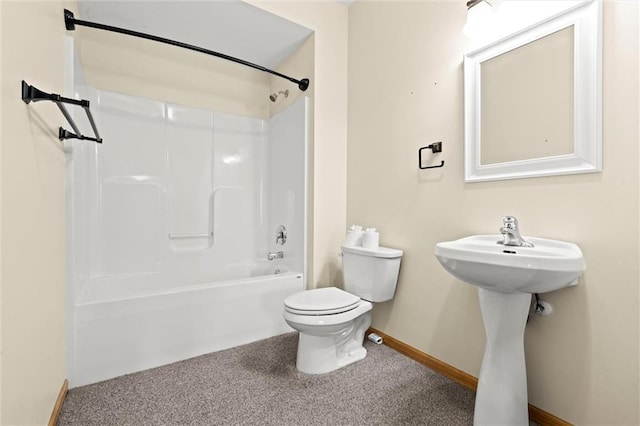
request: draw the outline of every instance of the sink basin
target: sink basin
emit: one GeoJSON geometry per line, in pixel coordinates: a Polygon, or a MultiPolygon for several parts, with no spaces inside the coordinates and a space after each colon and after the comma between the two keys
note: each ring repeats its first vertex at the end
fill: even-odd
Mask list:
{"type": "MultiPolygon", "coordinates": [[[[531,301],[531,293],[544,293],[577,284],[584,270],[584,259],[579,247],[572,243],[539,238],[526,238],[534,247],[507,246],[496,243],[503,240],[502,235],[478,235],[436,244],[435,255],[446,270],[454,276],[478,287],[480,306],[486,333],[486,346],[478,381],[474,414],[474,425],[496,424],[529,426],[524,339],[524,333],[531,301]]],[[[517,221],[511,217],[504,217],[505,231],[517,229],[517,221]]]]}
{"type": "Polygon", "coordinates": [[[502,235],[476,235],[452,241],[436,243],[435,255],[447,271],[460,280],[490,290],[507,293],[542,293],[556,290],[577,284],[584,270],[583,254],[578,246],[572,243],[540,238],[527,237],[527,241],[533,243],[534,247],[525,247],[505,246],[496,242],[502,240],[502,235]]]}

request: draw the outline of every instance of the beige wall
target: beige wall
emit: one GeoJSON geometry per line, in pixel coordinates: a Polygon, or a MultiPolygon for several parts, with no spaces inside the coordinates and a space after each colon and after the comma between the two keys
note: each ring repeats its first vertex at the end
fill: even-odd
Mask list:
{"type": "Polygon", "coordinates": [[[315,91],[314,59],[315,47],[315,34],[311,34],[304,42],[299,49],[281,63],[275,70],[281,73],[290,76],[299,80],[306,78],[310,80],[310,84],[306,91],[302,91],[294,84],[274,75],[270,75],[270,94],[287,89],[289,90],[289,97],[279,96],[276,102],[269,102],[269,116],[273,116],[282,111],[290,106],[302,97],[308,97],[313,99],[315,91]]]}
{"type": "MultiPolygon", "coordinates": [[[[0,422],[2,422],[3,414],[2,405],[3,407],[3,397],[2,388],[3,378],[2,373],[3,369],[2,342],[2,326],[3,322],[2,295],[2,265],[3,261],[2,254],[2,245],[0,242],[0,422]]],[[[0,241],[2,241],[2,175],[1,171],[2,157],[2,150],[1,145],[2,141],[0,133],[0,241]]],[[[3,73],[2,71],[3,63],[1,49],[0,51],[0,88],[3,83],[2,77],[3,73]]],[[[3,21],[3,4],[4,0],[0,0],[0,25],[3,21]]],[[[2,111],[2,100],[0,100],[0,129],[2,129],[3,118],[2,111]]],[[[0,30],[0,50],[2,47],[3,39],[2,30],[0,30]]]]}
{"type": "MultiPolygon", "coordinates": [[[[0,422],[2,422],[3,414],[2,405],[3,407],[3,399],[2,386],[3,380],[2,373],[3,369],[2,342],[2,326],[3,322],[2,295],[2,265],[3,261],[2,256],[2,246],[0,243],[0,422]]],[[[0,169],[0,241],[2,241],[2,183],[2,178],[1,167],[0,169]]],[[[1,50],[0,51],[0,85],[3,85],[2,74],[2,65],[3,63],[1,50]]],[[[2,129],[3,118],[2,111],[2,106],[3,102],[0,99],[0,129],[2,129]]],[[[3,8],[2,4],[4,0],[0,0],[0,23],[3,23],[3,8]]],[[[0,165],[2,164],[1,133],[0,135],[0,165]]],[[[3,40],[2,31],[0,29],[0,50],[1,48],[3,40]]]]}
{"type": "Polygon", "coordinates": [[[638,152],[639,133],[638,2],[606,2],[604,25],[604,84],[603,121],[604,169],[603,173],[468,184],[463,182],[463,85],[462,60],[467,40],[461,35],[467,12],[463,1],[381,2],[358,1],[349,10],[349,100],[347,206],[347,222],[378,227],[382,244],[405,250],[395,301],[374,306],[372,326],[477,377],[484,349],[484,332],[475,288],[450,277],[433,256],[435,243],[472,234],[497,233],[503,214],[517,215],[523,234],[577,242],[584,252],[587,268],[579,286],[544,295],[555,310],[549,317],[534,317],[528,325],[525,338],[530,403],[575,424],[639,424],[639,282],[638,259],[639,197],[638,152]],[[417,167],[417,148],[443,140],[443,152],[435,158],[445,160],[445,168],[419,171],[417,167]]]}
{"type": "Polygon", "coordinates": [[[83,71],[90,86],[100,89],[200,108],[265,119],[269,114],[269,79],[268,74],[245,66],[214,57],[172,46],[134,37],[88,28],[78,27],[74,39],[79,52],[83,71]]]}
{"type": "Polygon", "coordinates": [[[327,1],[300,0],[283,2],[251,0],[249,2],[279,16],[314,30],[314,81],[312,81],[313,105],[313,145],[310,155],[313,161],[313,168],[311,177],[312,185],[309,196],[312,197],[311,226],[310,232],[311,256],[310,269],[312,270],[310,283],[312,287],[322,287],[335,284],[340,280],[340,263],[337,254],[346,229],[345,213],[346,209],[346,145],[347,123],[347,62],[348,8],[340,4],[327,1]]]}
{"type": "Polygon", "coordinates": [[[20,84],[22,79],[45,91],[61,93],[63,89],[64,28],[62,14],[65,3],[61,1],[21,2],[4,0],[1,4],[1,102],[2,107],[1,142],[1,232],[2,268],[1,272],[2,358],[2,411],[1,424],[46,424],[66,375],[65,358],[65,233],[64,154],[56,130],[65,120],[54,104],[46,102],[27,105],[20,99],[20,84]]]}

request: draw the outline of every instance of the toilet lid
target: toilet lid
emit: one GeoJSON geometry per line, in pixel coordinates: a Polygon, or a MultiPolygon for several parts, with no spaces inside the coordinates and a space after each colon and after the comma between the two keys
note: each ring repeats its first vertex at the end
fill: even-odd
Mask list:
{"type": "Polygon", "coordinates": [[[284,302],[285,308],[288,312],[301,315],[324,315],[341,313],[353,309],[358,306],[361,300],[360,298],[335,287],[328,287],[300,292],[287,297],[284,302]]]}

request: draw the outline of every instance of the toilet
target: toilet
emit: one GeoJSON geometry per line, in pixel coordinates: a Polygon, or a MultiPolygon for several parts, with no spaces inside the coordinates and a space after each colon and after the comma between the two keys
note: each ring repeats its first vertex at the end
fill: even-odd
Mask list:
{"type": "Polygon", "coordinates": [[[384,247],[373,249],[350,246],[342,246],[344,290],[334,287],[321,288],[295,293],[284,300],[284,319],[293,328],[300,332],[296,366],[299,371],[310,374],[321,374],[330,372],[365,358],[367,352],[363,345],[364,335],[371,323],[371,315],[372,303],[391,300],[395,293],[402,254],[401,250],[384,247]]]}

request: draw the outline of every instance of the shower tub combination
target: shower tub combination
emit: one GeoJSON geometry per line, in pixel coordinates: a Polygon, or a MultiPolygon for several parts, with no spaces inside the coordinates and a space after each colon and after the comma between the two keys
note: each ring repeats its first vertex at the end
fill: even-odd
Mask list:
{"type": "Polygon", "coordinates": [[[90,101],[104,144],[73,140],[64,141],[67,150],[69,278],[68,303],[68,364],[70,388],[88,384],[292,331],[282,318],[283,299],[305,288],[306,226],[307,98],[303,98],[270,119],[243,117],[94,89],[86,83],[78,60],[70,46],[68,94],[90,101]],[[288,230],[285,245],[275,242],[280,224],[288,230]],[[283,251],[283,258],[268,260],[268,253],[283,251]]]}
{"type": "Polygon", "coordinates": [[[303,289],[303,275],[295,272],[282,273],[186,285],[180,281],[165,282],[155,275],[92,280],[92,293],[75,306],[75,358],[71,378],[74,387],[99,381],[247,343],[291,331],[282,318],[283,301],[289,294],[303,289]],[[130,294],[122,298],[124,291],[130,294]]]}

